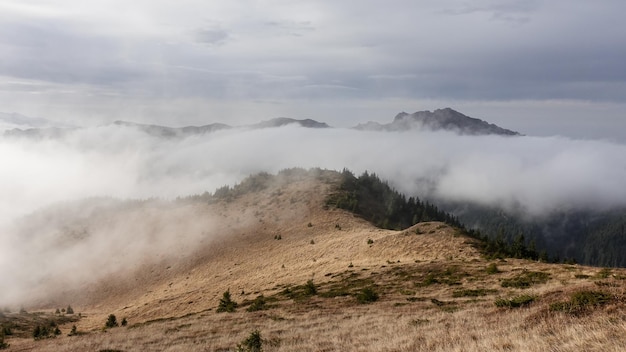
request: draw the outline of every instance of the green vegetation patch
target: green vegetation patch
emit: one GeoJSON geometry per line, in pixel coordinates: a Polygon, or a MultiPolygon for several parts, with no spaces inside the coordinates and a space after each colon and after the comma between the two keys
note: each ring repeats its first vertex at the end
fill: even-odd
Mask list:
{"type": "Polygon", "coordinates": [[[232,300],[231,295],[229,291],[225,291],[223,295],[222,299],[220,299],[218,307],[216,311],[219,313],[223,312],[227,312],[231,313],[235,311],[238,305],[235,301],[232,300]]]}
{"type": "Polygon", "coordinates": [[[379,298],[379,294],[371,287],[367,287],[363,289],[356,295],[357,302],[361,304],[365,304],[374,302],[378,300],[379,298]]]}
{"type": "Polygon", "coordinates": [[[269,309],[269,305],[267,304],[267,300],[263,295],[259,295],[251,302],[243,302],[242,305],[243,306],[249,305],[246,311],[251,312],[265,310],[269,309]]]}
{"type": "Polygon", "coordinates": [[[453,297],[475,297],[484,296],[497,293],[497,290],[493,289],[486,289],[482,288],[480,289],[465,289],[457,290],[453,291],[453,297]]]}
{"type": "Polygon", "coordinates": [[[523,288],[528,288],[534,285],[546,283],[549,280],[550,276],[548,273],[543,272],[527,271],[526,270],[514,277],[508,279],[504,279],[500,282],[502,287],[523,288]]]}
{"type": "Polygon", "coordinates": [[[451,266],[443,270],[432,270],[427,273],[420,282],[416,282],[415,285],[418,287],[426,287],[435,284],[446,284],[450,286],[461,285],[462,278],[469,276],[469,274],[460,270],[457,266],[451,266]]]}
{"type": "Polygon", "coordinates": [[[365,278],[359,278],[351,275],[338,282],[332,282],[328,284],[327,288],[320,292],[320,296],[325,298],[329,298],[355,295],[367,287],[371,287],[374,283],[373,279],[365,278]]]}
{"type": "Polygon", "coordinates": [[[318,292],[317,286],[315,284],[312,280],[308,280],[304,285],[300,285],[292,287],[288,287],[283,290],[282,294],[291,299],[296,300],[301,300],[309,298],[317,294],[318,292]]]}
{"type": "Polygon", "coordinates": [[[263,351],[262,347],[263,343],[263,340],[259,331],[255,330],[256,331],[251,332],[249,336],[238,345],[235,351],[240,352],[259,352],[263,351]]]}
{"type": "Polygon", "coordinates": [[[569,313],[574,315],[583,313],[600,306],[607,304],[613,300],[613,296],[610,294],[603,291],[583,290],[572,293],[569,301],[556,302],[550,305],[550,310],[569,313]]]}
{"type": "Polygon", "coordinates": [[[496,274],[501,272],[495,263],[490,263],[486,268],[485,270],[487,274],[491,275],[496,274]]]}
{"type": "Polygon", "coordinates": [[[496,299],[494,303],[497,307],[504,308],[517,308],[526,306],[535,301],[536,297],[532,295],[520,295],[510,299],[506,299],[500,298],[496,299]]]}

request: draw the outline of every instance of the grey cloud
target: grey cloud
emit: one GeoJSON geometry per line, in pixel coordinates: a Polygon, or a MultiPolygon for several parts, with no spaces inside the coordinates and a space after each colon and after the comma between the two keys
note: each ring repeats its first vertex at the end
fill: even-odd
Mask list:
{"type": "Polygon", "coordinates": [[[522,0],[508,0],[504,1],[475,1],[470,4],[469,3],[465,3],[459,6],[446,8],[441,11],[441,13],[452,15],[465,15],[479,13],[485,13],[490,14],[491,18],[495,20],[500,20],[510,22],[517,24],[523,24],[529,22],[533,12],[535,12],[539,6],[538,1],[522,0]]]}
{"type": "MultiPolygon", "coordinates": [[[[136,16],[113,24],[104,15],[88,14],[101,20],[96,31],[86,21],[69,15],[45,18],[22,16],[18,22],[5,16],[0,19],[0,40],[3,44],[3,58],[0,62],[0,76],[9,79],[31,80],[41,87],[38,95],[22,94],[23,105],[41,105],[44,111],[57,99],[54,90],[86,91],[101,97],[102,105],[111,104],[107,97],[123,96],[126,109],[138,111],[163,99],[256,100],[283,100],[296,105],[303,99],[322,106],[327,98],[360,109],[357,100],[426,99],[486,102],[563,99],[598,102],[626,102],[626,30],[622,18],[626,5],[618,1],[598,3],[583,1],[427,1],[395,1],[382,7],[380,1],[291,2],[286,9],[271,1],[262,8],[236,3],[226,6],[195,5],[169,17],[170,5],[155,3],[143,12],[141,3],[135,9],[149,30],[134,32],[136,16]],[[214,23],[196,15],[210,8],[212,17],[221,19],[214,23]],[[353,89],[334,89],[340,86],[353,89]]],[[[11,101],[21,88],[3,82],[2,98],[11,101]]],[[[82,95],[63,102],[65,112],[82,105],[82,95]]],[[[338,112],[329,117],[340,122],[344,117],[338,112]]]]}
{"type": "Polygon", "coordinates": [[[4,53],[3,59],[0,63],[0,74],[9,77],[37,80],[44,82],[81,84],[108,85],[137,79],[146,73],[142,67],[120,59],[120,54],[123,50],[123,44],[111,38],[85,33],[85,28],[53,20],[48,21],[0,23],[1,39],[9,49],[4,53]]]}
{"type": "Polygon", "coordinates": [[[221,45],[225,43],[229,38],[229,34],[227,31],[217,28],[211,28],[207,29],[201,29],[196,32],[196,40],[201,43],[212,45],[221,45]]]}

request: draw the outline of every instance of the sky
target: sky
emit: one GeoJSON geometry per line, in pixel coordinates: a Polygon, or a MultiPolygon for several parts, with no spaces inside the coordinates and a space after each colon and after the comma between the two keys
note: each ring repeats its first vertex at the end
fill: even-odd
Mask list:
{"type": "Polygon", "coordinates": [[[237,125],[278,117],[311,118],[342,128],[368,121],[389,122],[397,113],[451,107],[459,111],[526,134],[540,136],[560,135],[582,139],[602,139],[626,142],[626,25],[623,19],[626,3],[618,0],[479,0],[313,1],[283,0],[217,1],[109,0],[105,1],[49,0],[0,0],[0,112],[12,112],[80,125],[104,124],[119,119],[176,126],[220,122],[237,125]]]}

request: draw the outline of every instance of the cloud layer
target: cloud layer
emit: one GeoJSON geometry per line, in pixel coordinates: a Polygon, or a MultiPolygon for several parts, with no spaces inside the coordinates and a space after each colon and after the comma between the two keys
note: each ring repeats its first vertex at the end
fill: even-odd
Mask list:
{"type": "Polygon", "coordinates": [[[195,247],[202,230],[216,225],[205,215],[197,219],[175,209],[161,212],[131,207],[120,217],[107,217],[108,209],[115,209],[117,201],[77,203],[70,202],[92,197],[111,197],[118,199],[172,198],[212,191],[226,184],[233,185],[248,175],[263,171],[272,173],[291,167],[318,167],[340,170],[346,167],[357,173],[374,172],[406,194],[445,200],[466,201],[495,206],[533,216],[571,209],[603,209],[626,204],[626,189],[622,186],[626,176],[626,145],[597,141],[576,140],[558,137],[459,136],[449,132],[410,131],[404,132],[370,132],[342,129],[308,129],[293,125],[255,130],[235,129],[181,139],[165,140],[149,136],[132,128],[114,125],[76,130],[61,139],[0,138],[0,153],[4,159],[0,174],[0,243],[0,271],[5,289],[1,290],[0,303],[12,302],[25,291],[42,293],[42,285],[53,282],[70,286],[131,266],[135,259],[166,258],[160,255],[177,246],[181,250],[168,253],[183,254],[195,247]],[[51,216],[48,207],[60,213],[65,211],[79,221],[67,229],[61,220],[67,216],[51,216]],[[80,221],[91,217],[99,222],[87,239],[80,221]],[[180,235],[172,236],[171,223],[187,224],[189,231],[175,231],[180,235]],[[84,270],[76,270],[76,263],[81,263],[84,270]],[[118,266],[107,264],[110,259],[118,266]]]}

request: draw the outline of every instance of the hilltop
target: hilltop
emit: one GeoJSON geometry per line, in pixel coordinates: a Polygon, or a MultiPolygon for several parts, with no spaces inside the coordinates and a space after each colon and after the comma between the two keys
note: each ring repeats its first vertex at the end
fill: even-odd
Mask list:
{"type": "Polygon", "coordinates": [[[358,125],[354,128],[360,130],[381,131],[403,131],[422,128],[429,130],[447,130],[456,132],[465,135],[492,135],[519,136],[520,133],[506,129],[479,119],[470,117],[450,108],[445,108],[432,111],[420,111],[410,114],[403,112],[397,114],[392,122],[387,124],[381,124],[373,122],[358,125]]]}
{"type": "Polygon", "coordinates": [[[56,220],[62,247],[108,233],[110,240],[146,236],[152,240],[172,239],[163,246],[154,245],[152,255],[125,261],[123,267],[108,272],[94,282],[84,281],[72,290],[49,289],[27,308],[34,313],[4,313],[3,324],[41,317],[55,320],[54,309],[71,304],[82,317],[70,322],[58,321],[62,334],[56,338],[35,341],[17,326],[6,340],[15,351],[142,350],[232,351],[256,330],[262,335],[264,351],[417,351],[545,351],[558,346],[563,351],[617,351],[626,348],[620,334],[626,324],[624,304],[625,271],[506,258],[488,258],[481,251],[481,243],[459,227],[449,225],[457,220],[415,199],[388,203],[382,209],[367,200],[382,196],[393,201],[387,186],[371,175],[363,179],[373,192],[346,193],[346,172],[293,169],[275,175],[261,174],[248,178],[239,185],[169,202],[154,200],[131,202],[95,199],[42,212],[35,216],[56,220]],[[407,209],[422,209],[417,224],[399,229],[384,229],[374,226],[370,220],[395,228],[393,214],[406,213],[393,210],[395,204],[414,204],[407,209]],[[220,300],[226,290],[239,305],[234,313],[217,313],[220,300]],[[102,330],[109,313],[128,320],[128,326],[102,330]],[[76,325],[79,336],[66,336],[72,325],[76,325]]]}

